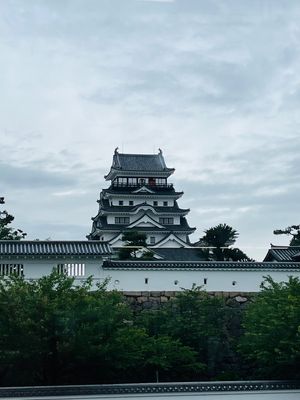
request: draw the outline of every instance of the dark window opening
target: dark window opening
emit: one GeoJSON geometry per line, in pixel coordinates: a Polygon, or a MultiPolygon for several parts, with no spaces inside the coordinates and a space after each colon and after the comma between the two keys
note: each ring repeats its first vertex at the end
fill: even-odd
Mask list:
{"type": "Polygon", "coordinates": [[[168,225],[174,224],[174,218],[170,217],[172,218],[168,218],[162,217],[163,218],[159,218],[159,223],[163,224],[168,225]]]}
{"type": "Polygon", "coordinates": [[[130,220],[129,217],[115,217],[115,224],[129,224],[130,220]]]}

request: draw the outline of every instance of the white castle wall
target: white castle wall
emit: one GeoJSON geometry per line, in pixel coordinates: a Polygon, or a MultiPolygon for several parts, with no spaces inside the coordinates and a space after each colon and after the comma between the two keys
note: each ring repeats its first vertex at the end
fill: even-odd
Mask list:
{"type": "Polygon", "coordinates": [[[75,278],[78,282],[93,274],[95,284],[100,281],[102,281],[106,278],[110,278],[108,288],[124,291],[178,291],[191,288],[195,284],[198,286],[203,286],[207,291],[246,292],[256,292],[260,290],[260,285],[264,278],[264,276],[271,275],[275,281],[287,281],[289,276],[298,276],[300,279],[300,271],[288,271],[266,270],[255,271],[235,270],[163,270],[103,270],[102,265],[103,261],[95,259],[76,259],[72,258],[68,259],[25,259],[19,258],[17,259],[1,260],[0,263],[22,263],[24,267],[24,274],[26,279],[36,279],[51,273],[52,269],[59,264],[68,263],[85,263],[85,277],[75,278]]]}

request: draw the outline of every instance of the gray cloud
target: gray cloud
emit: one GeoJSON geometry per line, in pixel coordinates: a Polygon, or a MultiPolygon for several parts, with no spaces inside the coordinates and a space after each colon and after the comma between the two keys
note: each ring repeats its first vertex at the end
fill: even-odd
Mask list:
{"type": "Polygon", "coordinates": [[[100,188],[108,186],[102,177],[109,169],[114,148],[118,146],[126,152],[152,152],[163,147],[168,164],[176,168],[173,182],[186,192],[180,203],[191,208],[190,224],[198,227],[196,238],[208,227],[220,222],[230,223],[240,231],[240,244],[252,246],[250,256],[262,257],[262,251],[253,248],[267,247],[270,241],[285,242],[283,237],[273,237],[272,229],[299,222],[299,183],[300,126],[299,107],[300,31],[299,26],[300,6],[298,1],[254,0],[250,4],[234,0],[223,2],[211,0],[140,1],[106,0],[79,0],[42,2],[17,0],[0,3],[0,82],[1,88],[0,111],[0,189],[7,198],[7,208],[14,212],[17,221],[32,237],[83,238],[90,228],[90,217],[98,211],[96,201],[100,188]]]}

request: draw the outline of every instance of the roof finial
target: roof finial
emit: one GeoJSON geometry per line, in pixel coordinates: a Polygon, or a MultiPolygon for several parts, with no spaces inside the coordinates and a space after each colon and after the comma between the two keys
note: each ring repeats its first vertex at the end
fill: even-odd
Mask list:
{"type": "Polygon", "coordinates": [[[114,151],[115,156],[117,153],[118,155],[118,149],[120,148],[116,147],[114,151]]]}
{"type": "Polygon", "coordinates": [[[162,152],[161,148],[157,149],[159,150],[159,154],[162,154],[162,152]]]}

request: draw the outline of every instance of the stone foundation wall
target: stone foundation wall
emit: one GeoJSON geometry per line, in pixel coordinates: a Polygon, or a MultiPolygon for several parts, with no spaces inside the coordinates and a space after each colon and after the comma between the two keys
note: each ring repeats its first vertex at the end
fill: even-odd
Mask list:
{"type": "MultiPolygon", "coordinates": [[[[135,311],[147,309],[152,309],[152,310],[160,308],[170,300],[175,297],[178,292],[174,291],[136,291],[132,292],[122,292],[128,303],[135,311]]],[[[211,296],[216,296],[225,298],[225,301],[228,306],[234,307],[241,306],[239,307],[245,306],[248,302],[252,301],[253,297],[256,293],[248,292],[207,292],[211,296]]]]}

